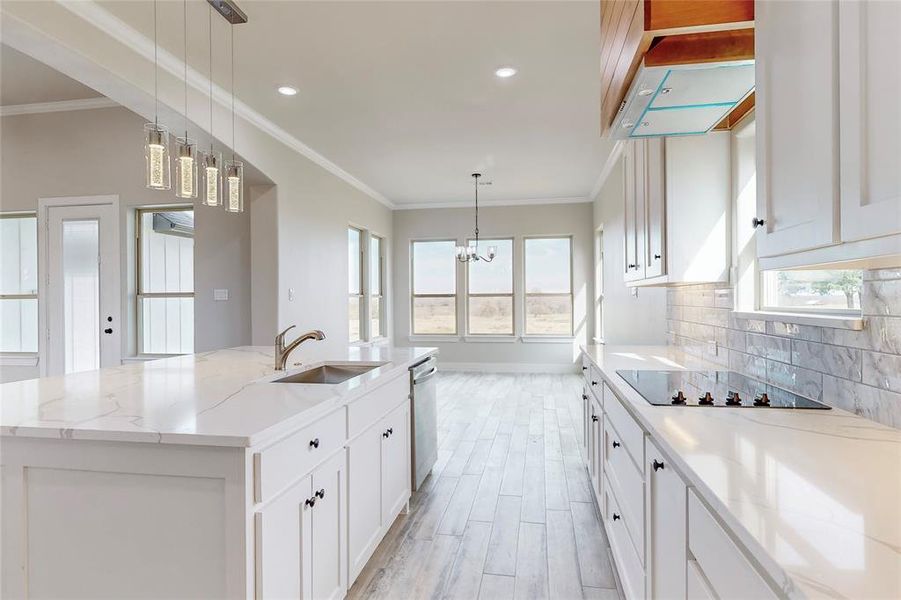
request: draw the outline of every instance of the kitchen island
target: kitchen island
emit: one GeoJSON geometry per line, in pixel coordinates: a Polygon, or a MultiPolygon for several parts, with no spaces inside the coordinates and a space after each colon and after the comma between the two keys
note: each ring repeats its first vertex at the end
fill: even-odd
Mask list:
{"type": "Polygon", "coordinates": [[[69,375],[0,385],[0,455],[2,459],[2,596],[7,597],[267,597],[340,598],[410,496],[410,417],[408,368],[436,352],[431,348],[351,347],[338,352],[308,344],[293,354],[294,365],[287,373],[274,371],[271,347],[241,347],[69,375]],[[337,384],[275,383],[278,378],[326,365],[364,367],[367,372],[337,384]]]}

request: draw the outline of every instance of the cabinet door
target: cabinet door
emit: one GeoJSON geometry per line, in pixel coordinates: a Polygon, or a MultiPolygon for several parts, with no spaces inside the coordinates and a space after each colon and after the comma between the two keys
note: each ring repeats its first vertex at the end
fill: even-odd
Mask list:
{"type": "Polygon", "coordinates": [[[255,513],[255,595],[257,599],[310,598],[311,566],[310,555],[311,507],[308,502],[312,496],[311,477],[308,476],[282,494],[255,513]]]}
{"type": "Polygon", "coordinates": [[[664,138],[650,138],[645,141],[645,167],[646,201],[645,246],[644,250],[645,262],[645,278],[657,277],[666,274],[665,209],[666,211],[665,148],[664,138]]]}
{"type": "Polygon", "coordinates": [[[411,494],[409,424],[410,420],[409,403],[405,402],[382,420],[381,443],[381,503],[382,509],[381,520],[383,525],[388,526],[407,502],[411,494]]]}
{"type": "Polygon", "coordinates": [[[382,436],[381,422],[366,430],[348,444],[347,452],[348,468],[348,553],[349,585],[351,585],[368,560],[378,543],[381,530],[381,444],[382,436]]]}
{"type": "Polygon", "coordinates": [[[315,503],[311,511],[311,565],[312,581],[311,586],[312,598],[316,600],[336,600],[344,597],[347,587],[346,517],[346,457],[343,451],[336,454],[312,473],[312,491],[315,498],[315,503]]]}
{"type": "Polygon", "coordinates": [[[589,436],[590,420],[589,397],[587,388],[583,386],[581,396],[581,417],[580,448],[583,460],[588,465],[589,455],[589,436]]]}
{"type": "Polygon", "coordinates": [[[643,177],[644,140],[627,140],[623,154],[624,182],[624,264],[624,281],[632,281],[644,278],[643,268],[644,262],[641,256],[644,244],[640,238],[643,233],[644,192],[643,177]]]}
{"type": "Polygon", "coordinates": [[[901,52],[901,1],[879,2],[842,2],[839,6],[840,129],[841,199],[841,224],[843,241],[861,240],[901,232],[901,111],[898,104],[901,93],[901,68],[897,65],[901,52]]]}
{"type": "Polygon", "coordinates": [[[758,256],[774,256],[838,243],[838,209],[837,38],[836,31],[838,3],[834,1],[812,2],[774,2],[759,0],[755,3],[757,182],[757,218],[765,220],[757,229],[758,256]]]}
{"type": "Polygon", "coordinates": [[[589,436],[590,436],[589,459],[589,469],[590,477],[594,492],[597,498],[601,498],[601,484],[603,476],[601,455],[602,449],[602,437],[603,415],[600,403],[591,395],[590,410],[591,414],[589,436]]]}
{"type": "Polygon", "coordinates": [[[649,565],[648,572],[649,597],[684,600],[686,596],[687,538],[687,488],[680,476],[648,438],[646,445],[646,476],[648,483],[646,490],[648,550],[649,565]]]}

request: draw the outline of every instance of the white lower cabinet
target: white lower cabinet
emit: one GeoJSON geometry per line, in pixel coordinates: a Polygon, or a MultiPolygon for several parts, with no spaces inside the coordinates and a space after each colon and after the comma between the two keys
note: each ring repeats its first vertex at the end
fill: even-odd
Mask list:
{"type": "Polygon", "coordinates": [[[652,598],[671,599],[682,599],[686,598],[687,536],[687,486],[679,474],[651,440],[647,436],[645,454],[647,458],[645,469],[647,476],[646,494],[647,572],[648,596],[652,598]]]}
{"type": "Polygon", "coordinates": [[[274,598],[298,598],[308,600],[332,600],[342,598],[346,591],[345,529],[346,525],[345,454],[342,450],[260,509],[254,514],[255,560],[255,595],[257,599],[274,598]]]}
{"type": "Polygon", "coordinates": [[[602,470],[602,435],[603,417],[601,408],[595,397],[589,394],[589,405],[587,418],[588,440],[588,460],[587,462],[591,484],[596,497],[600,497],[601,492],[602,470]]]}
{"type": "Polygon", "coordinates": [[[409,401],[405,401],[372,426],[364,431],[348,444],[348,474],[349,482],[348,505],[348,531],[349,583],[352,584],[373,553],[395,518],[406,505],[411,493],[410,454],[410,416],[409,401]]]}
{"type": "Polygon", "coordinates": [[[645,572],[640,559],[630,539],[630,535],[623,518],[623,512],[610,484],[607,480],[603,487],[603,520],[610,544],[616,568],[622,584],[625,598],[630,599],[640,599],[645,597],[645,572]]]}

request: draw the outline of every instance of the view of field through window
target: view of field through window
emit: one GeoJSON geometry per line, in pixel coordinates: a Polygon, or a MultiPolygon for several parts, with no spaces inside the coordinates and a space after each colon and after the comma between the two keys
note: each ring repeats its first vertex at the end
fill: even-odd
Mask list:
{"type": "Polygon", "coordinates": [[[767,271],[763,273],[763,308],[790,308],[796,310],[856,311],[860,309],[860,292],[862,285],[862,270],[784,270],[782,271],[767,271]]]}
{"type": "Polygon", "coordinates": [[[453,239],[440,241],[418,241],[412,243],[413,292],[412,309],[414,334],[453,334],[457,333],[456,322],[456,261],[455,252],[456,243],[453,239]]]}
{"type": "Polygon", "coordinates": [[[514,334],[513,281],[513,239],[487,239],[480,241],[480,250],[483,254],[488,246],[494,246],[498,249],[495,258],[490,262],[481,260],[468,263],[468,330],[470,334],[483,335],[510,335],[514,334]]]}
{"type": "Polygon", "coordinates": [[[560,238],[529,238],[525,240],[524,256],[525,264],[525,333],[531,335],[572,335],[571,242],[571,237],[560,238]]]}

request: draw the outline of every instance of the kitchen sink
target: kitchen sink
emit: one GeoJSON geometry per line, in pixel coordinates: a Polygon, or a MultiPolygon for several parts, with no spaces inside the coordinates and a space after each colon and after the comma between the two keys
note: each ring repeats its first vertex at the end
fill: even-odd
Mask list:
{"type": "Polygon", "coordinates": [[[272,381],[274,383],[332,384],[338,384],[366,373],[381,366],[386,363],[331,363],[312,368],[272,381]]]}

